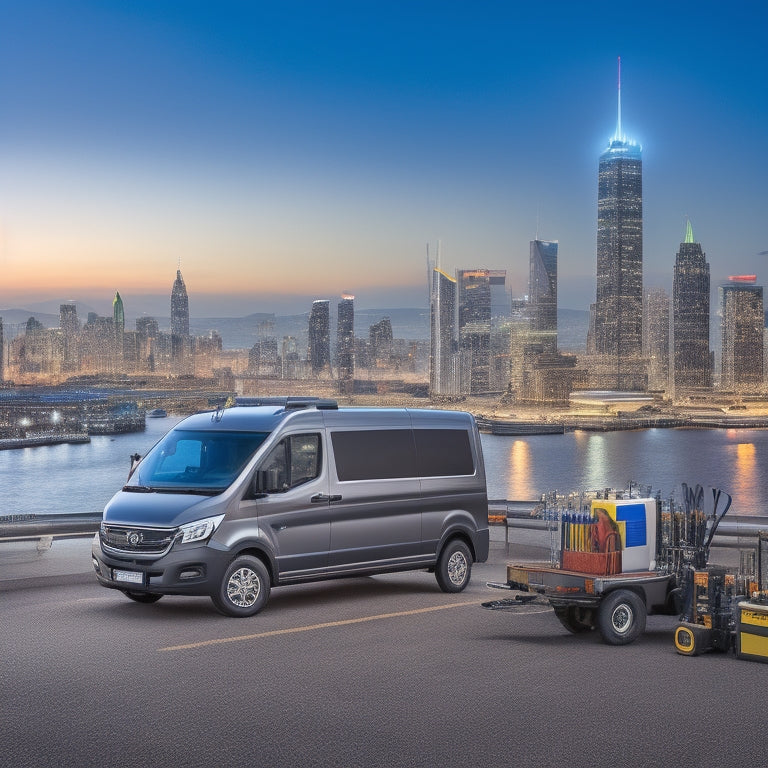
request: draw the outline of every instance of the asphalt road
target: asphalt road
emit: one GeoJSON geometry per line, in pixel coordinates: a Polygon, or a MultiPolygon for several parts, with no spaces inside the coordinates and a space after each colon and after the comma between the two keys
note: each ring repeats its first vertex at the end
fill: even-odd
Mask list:
{"type": "Polygon", "coordinates": [[[480,609],[480,602],[504,595],[486,588],[486,580],[504,580],[505,547],[495,541],[490,562],[475,567],[471,586],[460,595],[441,594],[432,575],[420,572],[276,588],[267,609],[249,620],[219,616],[208,598],[166,597],[154,605],[135,604],[84,574],[16,584],[0,592],[0,766],[112,766],[122,768],[161,766],[409,766],[621,767],[626,766],[763,766],[768,764],[765,714],[768,703],[768,665],[738,660],[731,653],[688,658],[674,652],[672,618],[649,617],[647,632],[634,644],[620,648],[603,645],[597,634],[570,636],[546,608],[516,615],[480,609]]]}

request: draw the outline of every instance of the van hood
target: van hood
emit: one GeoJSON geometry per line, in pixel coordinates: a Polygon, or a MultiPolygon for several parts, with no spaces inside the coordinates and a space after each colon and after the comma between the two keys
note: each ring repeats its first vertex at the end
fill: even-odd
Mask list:
{"type": "Polygon", "coordinates": [[[157,526],[162,527],[174,527],[220,513],[222,509],[221,495],[215,497],[186,494],[160,493],[154,492],[142,493],[118,491],[105,508],[103,516],[104,522],[116,524],[157,526]]]}

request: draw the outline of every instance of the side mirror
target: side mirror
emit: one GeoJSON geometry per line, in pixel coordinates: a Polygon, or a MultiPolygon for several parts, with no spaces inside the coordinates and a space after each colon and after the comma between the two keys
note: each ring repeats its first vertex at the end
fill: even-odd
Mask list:
{"type": "Polygon", "coordinates": [[[128,475],[129,480],[143,457],[139,453],[135,453],[130,455],[130,459],[131,463],[128,475]]]}

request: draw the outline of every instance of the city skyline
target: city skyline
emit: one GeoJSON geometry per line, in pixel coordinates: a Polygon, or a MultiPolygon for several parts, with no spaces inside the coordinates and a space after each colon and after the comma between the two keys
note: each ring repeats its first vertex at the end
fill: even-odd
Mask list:
{"type": "Polygon", "coordinates": [[[167,307],[166,274],[179,266],[195,298],[189,305],[192,316],[241,316],[256,312],[306,311],[311,300],[355,293],[363,307],[428,306],[425,243],[441,243],[441,269],[506,269],[510,293],[521,296],[527,290],[529,241],[536,239],[559,241],[560,307],[586,310],[595,296],[597,166],[615,125],[616,57],[622,56],[624,128],[643,148],[644,286],[671,288],[676,253],[688,216],[707,251],[714,286],[735,270],[765,279],[768,151],[763,140],[767,104],[761,79],[768,63],[762,37],[768,18],[764,2],[742,2],[723,14],[718,3],[647,4],[643,12],[551,2],[536,9],[507,4],[430,3],[408,6],[332,2],[327,6],[225,2],[221,4],[83,2],[68,8],[46,0],[33,0],[4,14],[0,91],[5,116],[0,128],[0,308],[77,298],[105,313],[116,291],[132,308],[155,297],[167,307]]]}

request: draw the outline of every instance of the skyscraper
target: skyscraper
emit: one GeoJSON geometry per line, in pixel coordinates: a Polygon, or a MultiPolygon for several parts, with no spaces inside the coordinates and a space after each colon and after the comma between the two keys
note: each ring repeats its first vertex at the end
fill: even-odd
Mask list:
{"type": "Polygon", "coordinates": [[[648,362],[648,389],[653,390],[666,391],[669,386],[669,347],[670,325],[670,301],[668,293],[663,289],[644,289],[643,326],[643,356],[648,362]]]}
{"type": "Polygon", "coordinates": [[[184,356],[189,344],[189,317],[188,294],[180,270],[178,270],[172,289],[171,298],[171,351],[172,357],[177,359],[184,356]]]}
{"type": "Polygon", "coordinates": [[[719,287],[722,342],[721,387],[725,389],[733,389],[739,392],[754,392],[760,389],[763,383],[763,341],[765,322],[763,299],[763,287],[755,284],[755,275],[730,277],[731,283],[719,287]]]}
{"type": "Polygon", "coordinates": [[[673,347],[672,363],[674,394],[693,388],[709,388],[712,382],[712,368],[710,348],[710,269],[700,243],[695,242],[691,222],[687,221],[685,240],[681,244],[675,260],[673,290],[673,321],[672,325],[673,347]]]}
{"type": "Polygon", "coordinates": [[[619,64],[618,113],[617,130],[608,147],[600,157],[598,187],[597,260],[597,285],[594,324],[594,349],[597,354],[610,357],[608,364],[613,387],[620,390],[633,389],[632,361],[640,358],[642,350],[642,273],[643,259],[642,170],[641,147],[626,139],[622,132],[621,119],[621,83],[619,64]]]}
{"type": "Polygon", "coordinates": [[[118,360],[122,359],[124,351],[124,338],[125,324],[124,305],[119,293],[117,290],[113,302],[113,318],[115,338],[115,345],[116,355],[118,360]]]}
{"type": "Polygon", "coordinates": [[[171,300],[171,335],[185,338],[189,336],[189,313],[188,296],[185,284],[180,271],[181,270],[177,270],[176,278],[172,287],[171,300]]]}
{"type": "Polygon", "coordinates": [[[457,270],[458,334],[458,341],[461,358],[461,394],[477,394],[486,393],[491,390],[491,341],[493,295],[503,290],[506,279],[506,270],[471,269],[473,270],[457,270]]]}
{"type": "Polygon", "coordinates": [[[79,349],[80,323],[77,314],[77,309],[75,304],[60,304],[60,326],[63,338],[63,356],[62,367],[65,372],[75,371],[79,369],[80,360],[79,349]]]}
{"type": "Polygon", "coordinates": [[[339,381],[354,379],[354,350],[355,346],[354,335],[354,295],[343,295],[338,305],[336,357],[336,364],[339,381]]]}
{"type": "Polygon", "coordinates": [[[430,302],[430,395],[449,396],[459,394],[458,363],[456,352],[456,311],[457,281],[438,268],[434,268],[431,273],[430,302]]]}
{"type": "Polygon", "coordinates": [[[541,344],[544,352],[557,352],[557,267],[558,245],[556,241],[547,242],[536,239],[530,242],[529,303],[531,340],[541,344]]]}
{"type": "Polygon", "coordinates": [[[317,374],[330,368],[330,300],[315,300],[312,305],[312,309],[309,317],[308,340],[310,365],[313,373],[317,374]]]}

